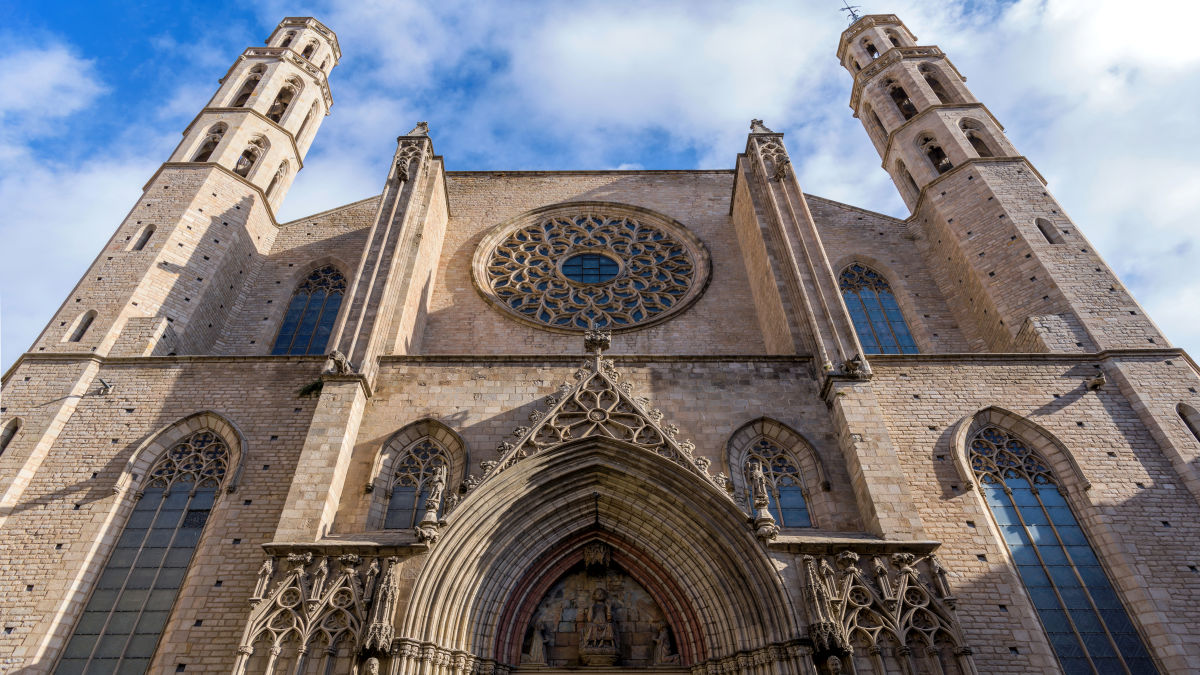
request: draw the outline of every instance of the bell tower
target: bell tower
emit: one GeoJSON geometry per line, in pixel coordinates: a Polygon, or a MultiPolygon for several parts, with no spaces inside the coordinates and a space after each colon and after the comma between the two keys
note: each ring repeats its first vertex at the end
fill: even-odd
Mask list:
{"type": "Polygon", "coordinates": [[[327,76],[342,55],[335,34],[314,18],[285,18],[274,30],[265,47],[246,48],[226,74],[215,94],[184,132],[181,143],[143,188],[144,193],[33,347],[33,352],[88,353],[104,356],[211,354],[227,314],[248,280],[254,262],[271,248],[278,230],[274,214],[282,202],[332,101],[327,76]]]}
{"type": "Polygon", "coordinates": [[[857,19],[842,35],[836,56],[854,78],[850,106],[863,124],[912,215],[909,224],[974,350],[1004,352],[1090,352],[1108,349],[1165,347],[1168,343],[1050,193],[1038,170],[1009,141],[999,120],[967,90],[965,79],[937,46],[920,46],[909,29],[894,15],[868,15],[857,19]]]}
{"type": "Polygon", "coordinates": [[[221,85],[208,104],[184,132],[184,138],[168,161],[213,163],[230,170],[261,189],[273,210],[280,205],[324,117],[333,103],[327,77],[340,58],[341,52],[335,35],[316,19],[289,17],[278,25],[264,47],[250,47],[240,56],[221,81],[221,85]]]}

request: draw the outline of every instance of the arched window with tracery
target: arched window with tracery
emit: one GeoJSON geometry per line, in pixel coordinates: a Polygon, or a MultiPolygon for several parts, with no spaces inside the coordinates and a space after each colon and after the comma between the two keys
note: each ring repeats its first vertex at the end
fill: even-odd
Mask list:
{"type": "Polygon", "coordinates": [[[218,123],[211,128],[206,135],[205,139],[192,160],[194,162],[206,162],[210,160],[228,127],[223,123],[218,123]]]}
{"type": "Polygon", "coordinates": [[[968,460],[982,492],[1065,673],[1156,673],[1157,669],[1065,497],[1065,493],[1046,460],[1019,437],[997,426],[987,425],[971,434],[968,444],[968,460]]]}
{"type": "Polygon", "coordinates": [[[234,168],[234,172],[244,178],[247,178],[252,169],[260,158],[266,151],[269,146],[268,142],[263,137],[257,137],[250,140],[246,148],[239,157],[234,168]]]}
{"type": "Polygon", "coordinates": [[[303,50],[301,55],[305,58],[311,60],[315,54],[318,47],[317,43],[315,40],[308,43],[303,50]]]}
{"type": "Polygon", "coordinates": [[[894,30],[889,29],[885,32],[889,41],[893,47],[899,47],[903,46],[902,41],[898,33],[894,30]]]}
{"type": "Polygon", "coordinates": [[[912,119],[918,112],[904,88],[899,84],[891,80],[885,81],[885,88],[888,94],[905,120],[912,119]]]}
{"type": "Polygon", "coordinates": [[[1,456],[20,430],[21,426],[21,422],[20,418],[13,418],[6,423],[0,430],[0,454],[1,456]]]}
{"type": "Polygon", "coordinates": [[[996,153],[986,138],[987,134],[980,122],[970,119],[963,119],[959,125],[964,135],[979,156],[984,158],[996,156],[996,153]]]}
{"type": "MultiPolygon", "coordinates": [[[[390,487],[387,492],[387,505],[383,525],[384,529],[408,529],[416,526],[423,513],[430,490],[436,478],[442,481],[444,494],[449,462],[448,452],[432,438],[424,437],[411,444],[402,451],[388,469],[390,487]]],[[[440,500],[436,507],[439,511],[442,504],[440,500]]]]}
{"type": "Polygon", "coordinates": [[[839,278],[839,286],[864,352],[868,354],[916,354],[918,350],[894,294],[886,277],[867,266],[856,263],[843,270],[839,278]]]}
{"type": "Polygon", "coordinates": [[[341,272],[330,264],[313,271],[301,281],[291,299],[272,350],[273,355],[291,355],[324,354],[335,321],[346,289],[346,281],[341,272]]]}
{"type": "Polygon", "coordinates": [[[261,65],[252,67],[246,79],[232,103],[232,107],[243,107],[247,106],[250,99],[265,72],[265,67],[261,65]]]}
{"type": "Polygon", "coordinates": [[[875,46],[870,40],[864,39],[862,42],[862,46],[872,60],[876,59],[879,55],[879,51],[875,46]]]}
{"type": "Polygon", "coordinates": [[[132,512],[102,572],[55,670],[58,674],[93,672],[146,673],[161,633],[173,607],[194,552],[226,476],[230,463],[229,447],[220,436],[209,430],[200,430],[173,444],[151,467],[132,512]]]}
{"type": "Polygon", "coordinates": [[[929,135],[923,135],[918,141],[918,145],[920,149],[925,155],[934,169],[938,174],[942,174],[952,169],[953,165],[944,151],[934,138],[929,135]]]}
{"type": "Polygon", "coordinates": [[[923,77],[925,81],[941,104],[948,104],[957,102],[956,98],[947,89],[943,83],[941,77],[935,68],[927,63],[919,67],[919,71],[923,77]]]}
{"type": "Polygon", "coordinates": [[[281,87],[275,99],[269,108],[266,115],[268,119],[277,123],[281,122],[282,118],[289,108],[302,87],[301,83],[293,78],[289,78],[281,87]]]}
{"type": "Polygon", "coordinates": [[[314,101],[308,112],[302,122],[297,133],[296,138],[297,143],[301,143],[308,129],[310,124],[317,113],[317,103],[314,101]]]}
{"type": "Polygon", "coordinates": [[[270,184],[268,186],[266,193],[267,199],[273,199],[282,181],[287,177],[289,165],[285,159],[280,165],[270,184]]]}
{"type": "Polygon", "coordinates": [[[909,191],[912,200],[917,200],[920,195],[920,188],[902,160],[898,160],[896,166],[896,171],[901,178],[904,185],[909,191]]]}
{"type": "Polygon", "coordinates": [[[748,492],[745,496],[747,503],[752,504],[754,499],[749,492],[753,483],[750,476],[755,465],[760,466],[768,489],[768,508],[778,525],[785,527],[812,527],[812,521],[810,516],[802,477],[796,461],[789,452],[768,438],[762,437],[752,443],[746,453],[746,458],[742,468],[744,473],[744,484],[748,492]]]}
{"type": "Polygon", "coordinates": [[[279,46],[281,48],[286,48],[290,46],[296,34],[294,31],[288,31],[284,36],[279,46]]]}

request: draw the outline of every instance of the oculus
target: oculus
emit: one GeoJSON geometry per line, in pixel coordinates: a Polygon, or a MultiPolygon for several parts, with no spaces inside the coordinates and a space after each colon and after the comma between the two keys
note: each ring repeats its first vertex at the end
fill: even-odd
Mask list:
{"type": "Polygon", "coordinates": [[[591,329],[624,330],[653,325],[684,309],[702,293],[710,274],[710,256],[701,242],[677,221],[644,209],[612,203],[580,202],[538,209],[502,224],[486,235],[474,255],[473,270],[477,290],[492,304],[524,322],[558,331],[579,332],[591,329]]]}

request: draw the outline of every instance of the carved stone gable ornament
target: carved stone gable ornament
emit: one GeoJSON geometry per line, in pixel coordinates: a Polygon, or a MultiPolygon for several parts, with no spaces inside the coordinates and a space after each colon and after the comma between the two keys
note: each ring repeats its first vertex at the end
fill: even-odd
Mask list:
{"type": "Polygon", "coordinates": [[[546,398],[551,407],[545,411],[536,410],[529,416],[533,426],[519,426],[514,431],[515,443],[503,442],[498,446],[499,460],[480,463],[485,474],[473,491],[523,459],[567,442],[592,437],[610,438],[634,445],[669,459],[717,488],[729,501],[734,500],[724,489],[722,481],[708,473],[709,459],[694,456],[695,444],[688,440],[675,439],[678,429],[674,424],[664,424],[662,411],[649,407],[649,399],[633,396],[631,383],[623,382],[613,362],[603,357],[603,350],[610,345],[611,333],[593,330],[585,334],[585,345],[594,356],[574,373],[574,383],[560,386],[561,395],[546,398]]]}

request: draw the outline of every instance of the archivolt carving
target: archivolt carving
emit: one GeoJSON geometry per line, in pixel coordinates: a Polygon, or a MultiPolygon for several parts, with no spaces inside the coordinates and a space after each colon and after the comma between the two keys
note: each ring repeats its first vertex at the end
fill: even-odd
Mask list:
{"type": "Polygon", "coordinates": [[[860,557],[854,551],[846,550],[835,556],[803,556],[806,595],[812,620],[809,629],[816,661],[831,673],[849,672],[885,674],[895,672],[930,672],[971,674],[975,672],[970,649],[963,644],[961,629],[954,614],[955,601],[945,580],[945,571],[934,555],[919,556],[909,553],[895,553],[887,557],[877,555],[869,558],[870,573],[859,567],[860,557]]]}
{"type": "Polygon", "coordinates": [[[709,260],[703,245],[680,224],[643,210],[611,204],[578,203],[535,212],[501,226],[485,238],[476,252],[473,266],[477,287],[487,300],[527,322],[564,331],[582,331],[594,328],[621,330],[653,324],[678,311],[697,298],[709,278],[709,260]],[[564,270],[564,263],[582,253],[604,257],[605,273],[584,281],[564,270]]]}

